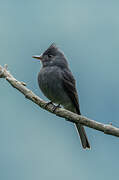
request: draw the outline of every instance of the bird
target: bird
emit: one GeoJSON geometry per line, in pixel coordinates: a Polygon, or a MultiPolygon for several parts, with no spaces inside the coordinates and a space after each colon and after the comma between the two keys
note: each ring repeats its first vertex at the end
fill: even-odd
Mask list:
{"type": "MultiPolygon", "coordinates": [[[[38,83],[39,87],[44,95],[50,100],[50,102],[63,106],[66,109],[79,115],[81,115],[78,95],[76,87],[76,82],[74,77],[69,67],[67,58],[65,56],[63,52],[57,47],[55,43],[53,43],[40,55],[36,55],[32,56],[32,57],[41,61],[42,66],[39,73],[38,74],[38,83]]],[[[81,141],[82,146],[84,149],[89,148],[90,148],[90,146],[84,127],[79,123],[74,123],[81,141]]]]}

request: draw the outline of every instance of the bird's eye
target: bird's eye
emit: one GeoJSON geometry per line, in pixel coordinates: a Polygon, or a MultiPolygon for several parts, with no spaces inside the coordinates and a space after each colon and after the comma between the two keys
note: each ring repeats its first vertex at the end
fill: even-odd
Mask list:
{"type": "Polygon", "coordinates": [[[48,57],[51,58],[54,56],[50,54],[49,55],[48,53],[48,57]]]}

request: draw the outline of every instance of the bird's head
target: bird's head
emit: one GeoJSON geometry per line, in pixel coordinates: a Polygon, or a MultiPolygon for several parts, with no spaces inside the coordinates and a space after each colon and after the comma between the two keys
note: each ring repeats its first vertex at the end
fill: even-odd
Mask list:
{"type": "Polygon", "coordinates": [[[41,61],[41,62],[43,66],[43,67],[50,66],[58,66],[62,68],[64,68],[68,67],[68,64],[66,59],[63,53],[64,52],[61,52],[57,46],[53,43],[54,44],[51,44],[49,48],[42,54],[39,56],[33,56],[33,58],[35,58],[41,61]]]}

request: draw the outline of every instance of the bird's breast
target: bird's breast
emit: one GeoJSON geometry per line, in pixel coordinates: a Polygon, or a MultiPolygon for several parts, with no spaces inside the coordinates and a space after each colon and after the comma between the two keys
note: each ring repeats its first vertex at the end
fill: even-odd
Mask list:
{"type": "Polygon", "coordinates": [[[62,105],[66,102],[70,101],[70,100],[63,88],[62,81],[62,70],[56,67],[46,67],[41,69],[38,75],[38,83],[41,90],[46,97],[53,102],[58,104],[62,104],[62,105]]]}

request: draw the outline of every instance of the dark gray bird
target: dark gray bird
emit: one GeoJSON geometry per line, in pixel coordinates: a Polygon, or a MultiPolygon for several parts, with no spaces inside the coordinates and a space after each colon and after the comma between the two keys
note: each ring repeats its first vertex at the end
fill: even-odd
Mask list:
{"type": "MultiPolygon", "coordinates": [[[[43,93],[51,102],[62,105],[65,109],[69,110],[78,114],[81,115],[80,111],[79,104],[78,96],[76,88],[75,80],[68,66],[68,64],[66,58],[63,53],[58,49],[54,43],[40,56],[34,56],[32,57],[41,60],[42,66],[42,67],[38,75],[38,83],[40,88],[43,93]]],[[[78,133],[80,137],[83,148],[90,148],[90,145],[83,126],[79,123],[76,123],[75,125],[77,129],[78,133]]]]}

